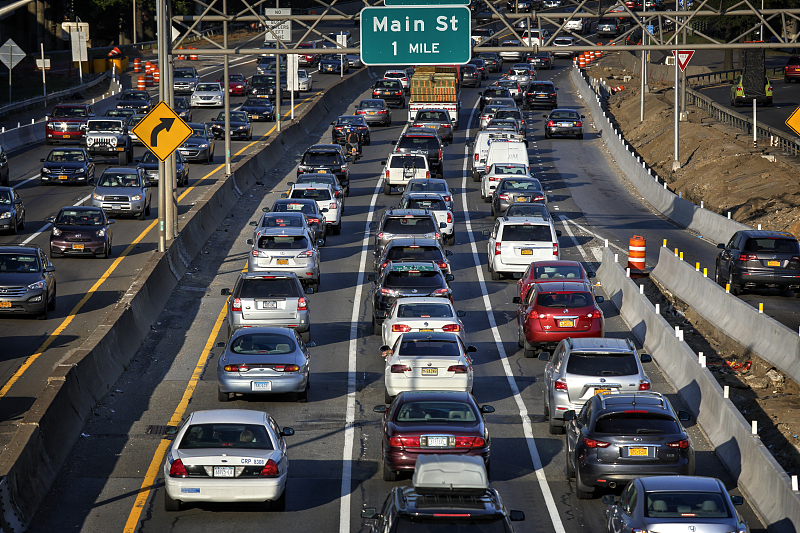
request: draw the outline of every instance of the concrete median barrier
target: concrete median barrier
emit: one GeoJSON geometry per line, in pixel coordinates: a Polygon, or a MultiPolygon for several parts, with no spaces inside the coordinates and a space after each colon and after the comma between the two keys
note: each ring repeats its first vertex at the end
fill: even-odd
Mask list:
{"type": "MultiPolygon", "coordinates": [[[[677,338],[673,329],[639,290],[638,286],[615,260],[610,249],[604,247],[602,262],[597,274],[606,292],[635,336],[652,356],[664,374],[683,400],[714,447],[716,454],[734,477],[740,490],[745,494],[759,516],[771,532],[796,533],[800,527],[800,496],[792,491],[789,477],[775,460],[757,435],[751,435],[751,426],[729,399],[723,398],[723,391],[709,370],[699,365],[697,356],[686,343],[677,338]]],[[[659,265],[664,257],[663,249],[659,265]]]]}
{"type": "Polygon", "coordinates": [[[289,124],[259,152],[234,166],[232,176],[218,180],[205,196],[196,202],[187,215],[181,219],[180,233],[165,253],[153,253],[128,290],[81,346],[53,371],[46,386],[24,418],[10,444],[0,454],[0,533],[19,533],[25,530],[45,497],[95,405],[118,379],[149,333],[151,324],[155,321],[192,260],[245,192],[267,173],[294,144],[306,138],[325,116],[323,99],[331,104],[351,95],[351,91],[364,89],[370,76],[366,68],[321,94],[293,124],[289,124]]]}
{"type": "Polygon", "coordinates": [[[621,136],[604,112],[598,95],[590,86],[580,69],[571,69],[570,77],[590,112],[597,130],[615,161],[644,199],[654,208],[668,218],[679,225],[692,230],[704,237],[717,242],[727,242],[736,231],[751,229],[747,226],[700,207],[674,194],[659,181],[657,175],[642,162],[638,160],[631,147],[621,136]]]}

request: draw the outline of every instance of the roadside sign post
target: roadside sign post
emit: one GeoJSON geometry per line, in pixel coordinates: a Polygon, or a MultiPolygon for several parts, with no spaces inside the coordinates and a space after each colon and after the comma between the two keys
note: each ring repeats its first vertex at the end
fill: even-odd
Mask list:
{"type": "Polygon", "coordinates": [[[50,68],[50,60],[45,58],[44,54],[43,43],[40,43],[41,60],[37,60],[37,68],[40,68],[42,70],[43,92],[43,96],[45,99],[45,107],[47,107],[47,102],[46,79],[46,70],[50,68]]]}
{"type": "Polygon", "coordinates": [[[299,56],[296,54],[287,54],[287,88],[290,92],[290,96],[291,102],[290,106],[291,110],[291,121],[294,121],[294,95],[295,91],[299,91],[299,80],[298,76],[299,60],[299,56]]]}
{"type": "Polygon", "coordinates": [[[86,34],[82,31],[74,31],[70,33],[71,42],[72,58],[73,61],[77,61],[79,65],[79,69],[80,83],[83,84],[82,69],[82,63],[88,61],[88,56],[86,44],[86,34]]]}
{"type": "Polygon", "coordinates": [[[694,50],[673,50],[675,68],[674,73],[674,104],[675,108],[674,113],[674,159],[672,165],[673,172],[681,167],[679,156],[679,121],[680,117],[679,78],[679,73],[684,71],[694,53],[694,50]]]}
{"type": "MultiPolygon", "coordinates": [[[[276,48],[280,48],[280,43],[286,41],[291,41],[291,25],[289,21],[275,21],[271,24],[267,20],[267,31],[266,35],[272,35],[276,40],[276,48]]],[[[277,132],[281,133],[281,119],[282,97],[280,63],[280,55],[276,53],[276,99],[275,112],[277,132]]],[[[291,8],[279,8],[279,0],[276,0],[276,8],[264,8],[264,15],[268,17],[272,16],[291,15],[291,8]]]]}
{"type": "Polygon", "coordinates": [[[12,99],[11,90],[11,71],[25,56],[24,52],[16,44],[12,39],[8,39],[0,48],[0,60],[5,64],[9,71],[9,103],[12,99]]]}
{"type": "Polygon", "coordinates": [[[470,10],[464,6],[448,6],[390,7],[366,7],[362,9],[360,29],[362,57],[363,65],[385,65],[396,66],[409,65],[466,64],[471,58],[470,34],[471,22],[470,10]]]}
{"type": "MultiPolygon", "coordinates": [[[[346,35],[342,34],[338,34],[336,38],[338,48],[347,48],[346,35]]],[[[343,79],[344,58],[345,56],[344,54],[340,54],[340,79],[343,79]]]]}

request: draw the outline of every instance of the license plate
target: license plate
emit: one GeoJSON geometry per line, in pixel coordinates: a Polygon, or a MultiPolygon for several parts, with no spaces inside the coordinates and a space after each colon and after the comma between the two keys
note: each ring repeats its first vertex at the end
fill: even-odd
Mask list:
{"type": "Polygon", "coordinates": [[[562,127],[571,127],[574,125],[571,123],[566,123],[562,122],[557,124],[559,125],[557,126],[562,127]]]}
{"type": "Polygon", "coordinates": [[[260,302],[261,306],[259,307],[262,309],[277,309],[277,301],[263,301],[265,302],[260,302]]]}
{"type": "Polygon", "coordinates": [[[259,115],[253,114],[251,116],[252,119],[259,119],[260,117],[259,115]]]}
{"type": "Polygon", "coordinates": [[[84,249],[84,245],[82,244],[73,244],[72,247],[73,250],[82,250],[84,249]]]}
{"type": "Polygon", "coordinates": [[[12,306],[11,302],[2,301],[1,303],[0,301],[0,308],[9,308],[12,306]]]}
{"type": "Polygon", "coordinates": [[[328,172],[326,169],[320,169],[316,172],[324,174],[328,172]]]}
{"type": "Polygon", "coordinates": [[[71,138],[71,135],[63,135],[63,138],[67,139],[71,138]]]}
{"type": "Polygon", "coordinates": [[[420,328],[419,331],[422,332],[432,332],[435,330],[431,328],[420,328]]]}
{"type": "Polygon", "coordinates": [[[528,202],[528,197],[517,197],[516,200],[518,202],[528,202]]]}
{"type": "Polygon", "coordinates": [[[594,390],[594,394],[596,395],[601,394],[606,394],[610,393],[610,389],[595,388],[594,390]]]}
{"type": "Polygon", "coordinates": [[[776,267],[781,265],[780,261],[774,261],[770,260],[767,264],[769,266],[774,266],[776,267]]]}
{"type": "Polygon", "coordinates": [[[254,391],[271,391],[271,382],[269,381],[261,382],[257,382],[253,381],[255,382],[251,382],[251,390],[254,391]]]}
{"type": "Polygon", "coordinates": [[[521,255],[532,255],[533,251],[532,249],[522,249],[521,251],[521,255]]]}
{"type": "Polygon", "coordinates": [[[112,209],[116,210],[120,210],[122,208],[121,204],[113,204],[112,207],[112,209]]]}
{"type": "Polygon", "coordinates": [[[428,437],[427,442],[429,447],[446,447],[448,444],[448,437],[428,437]]]}
{"type": "Polygon", "coordinates": [[[227,477],[231,478],[234,477],[234,467],[231,466],[219,467],[214,466],[214,477],[227,477]]]}
{"type": "Polygon", "coordinates": [[[371,111],[369,111],[368,114],[371,115],[375,115],[375,112],[371,111]]]}
{"type": "Polygon", "coordinates": [[[278,259],[277,262],[278,265],[287,265],[289,264],[289,260],[287,259],[278,259]]]}
{"type": "Polygon", "coordinates": [[[421,372],[422,375],[426,375],[433,376],[438,375],[438,368],[423,368],[421,372]]]}
{"type": "Polygon", "coordinates": [[[641,456],[646,457],[647,455],[647,448],[643,447],[629,447],[628,450],[628,455],[631,456],[641,456]]]}
{"type": "Polygon", "coordinates": [[[64,175],[59,175],[58,178],[60,180],[67,180],[68,178],[68,176],[64,175]]]}
{"type": "Polygon", "coordinates": [[[569,328],[574,327],[574,321],[572,320],[559,320],[558,322],[558,326],[562,328],[569,328]]]}

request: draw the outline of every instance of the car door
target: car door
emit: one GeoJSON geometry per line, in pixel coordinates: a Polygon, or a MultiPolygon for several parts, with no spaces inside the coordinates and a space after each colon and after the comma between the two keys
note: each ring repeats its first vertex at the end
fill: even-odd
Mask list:
{"type": "Polygon", "coordinates": [[[729,241],[719,255],[719,263],[720,271],[723,272],[728,273],[730,269],[731,253],[734,248],[734,244],[736,240],[739,235],[739,231],[731,237],[729,241]]]}
{"type": "Polygon", "coordinates": [[[631,493],[634,489],[634,483],[630,482],[623,491],[617,505],[612,506],[609,514],[608,525],[608,529],[610,533],[622,533],[625,522],[624,517],[626,512],[629,508],[631,493]]]}
{"type": "Polygon", "coordinates": [[[279,471],[284,472],[288,469],[287,445],[285,439],[281,434],[281,429],[272,417],[268,415],[267,417],[269,425],[276,437],[276,448],[281,451],[281,457],[278,464],[279,471]]]}
{"type": "MultiPolygon", "coordinates": [[[[49,294],[55,289],[55,277],[53,272],[48,272],[47,269],[48,267],[52,266],[49,259],[46,255],[43,250],[39,249],[39,256],[47,288],[47,293],[46,298],[50,299],[49,298],[49,294]]],[[[47,304],[47,301],[44,302],[47,304]]]]}
{"type": "Polygon", "coordinates": [[[500,219],[497,219],[488,240],[487,247],[487,254],[492,264],[494,263],[494,255],[495,245],[499,227],[500,227],[500,219]]]}
{"type": "Polygon", "coordinates": [[[22,199],[16,190],[12,189],[12,201],[14,205],[14,209],[16,216],[17,227],[24,222],[25,214],[25,209],[24,204],[22,199]]]}
{"type": "MultiPolygon", "coordinates": [[[[548,391],[548,407],[551,403],[549,399],[553,381],[558,375],[561,369],[562,363],[564,357],[565,351],[563,340],[553,353],[545,367],[544,375],[545,377],[546,391],[548,391]]],[[[530,294],[536,293],[535,289],[528,292],[530,294]]]]}
{"type": "Polygon", "coordinates": [[[386,317],[381,326],[382,328],[382,338],[384,342],[390,339],[391,329],[395,322],[396,317],[396,313],[398,309],[398,301],[395,302],[386,317]]]}
{"type": "Polygon", "coordinates": [[[593,401],[587,401],[574,420],[565,424],[565,431],[567,443],[567,456],[566,460],[574,467],[578,463],[574,456],[573,456],[579,443],[583,433],[583,429],[588,425],[591,418],[591,414],[593,407],[593,401]]]}

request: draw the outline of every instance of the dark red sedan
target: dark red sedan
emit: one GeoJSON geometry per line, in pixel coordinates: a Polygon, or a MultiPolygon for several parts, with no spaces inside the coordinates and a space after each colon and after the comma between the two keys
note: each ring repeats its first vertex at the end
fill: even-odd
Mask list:
{"type": "Polygon", "coordinates": [[[413,472],[418,454],[456,454],[483,457],[488,475],[490,459],[490,438],[483,414],[495,412],[491,405],[478,406],[471,394],[463,392],[426,391],[422,392],[400,392],[390,406],[378,405],[373,411],[384,413],[382,424],[382,435],[383,477],[385,481],[395,481],[400,471],[413,472]]]}
{"type": "Polygon", "coordinates": [[[582,264],[576,261],[560,260],[554,260],[550,261],[536,261],[531,263],[517,283],[516,295],[523,299],[532,284],[537,282],[558,281],[583,281],[590,283],[590,278],[595,278],[595,272],[587,273],[582,264]]]}
{"type": "Polygon", "coordinates": [[[116,222],[112,219],[108,219],[103,209],[99,207],[81,206],[62,207],[57,216],[48,218],[47,221],[53,225],[50,238],[50,249],[51,257],[66,255],[78,255],[97,256],[105,258],[111,256],[113,234],[109,227],[116,222]]]}
{"type": "Polygon", "coordinates": [[[246,79],[243,74],[229,74],[228,88],[231,95],[238,96],[244,96],[245,94],[246,79]]]}
{"type": "Polygon", "coordinates": [[[534,358],[538,350],[556,345],[565,338],[604,337],[604,316],[597,304],[602,303],[603,296],[594,296],[591,284],[585,281],[552,281],[534,283],[524,298],[514,297],[513,301],[518,304],[518,344],[524,351],[525,357],[534,358]]]}

